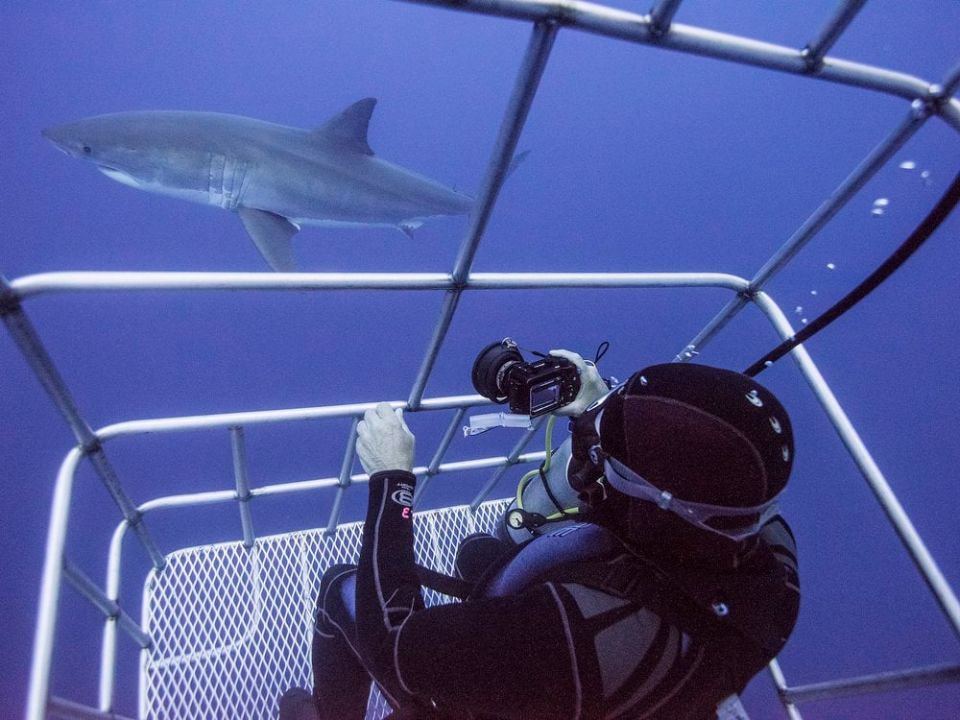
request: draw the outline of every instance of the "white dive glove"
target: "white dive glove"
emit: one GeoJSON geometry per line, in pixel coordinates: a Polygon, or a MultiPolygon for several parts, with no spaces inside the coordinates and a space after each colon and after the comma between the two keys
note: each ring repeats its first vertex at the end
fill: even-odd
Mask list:
{"type": "Polygon", "coordinates": [[[411,471],[413,466],[415,439],[403,419],[402,410],[398,409],[394,411],[389,404],[384,402],[365,412],[363,420],[358,423],[356,449],[362,466],[369,475],[386,470],[396,470],[411,471]]]}
{"type": "Polygon", "coordinates": [[[607,393],[609,389],[601,377],[594,363],[590,361],[586,361],[577,353],[565,350],[550,350],[550,355],[566,359],[570,361],[579,369],[581,386],[575,401],[557,410],[555,414],[563,416],[579,416],[594,402],[607,393]]]}

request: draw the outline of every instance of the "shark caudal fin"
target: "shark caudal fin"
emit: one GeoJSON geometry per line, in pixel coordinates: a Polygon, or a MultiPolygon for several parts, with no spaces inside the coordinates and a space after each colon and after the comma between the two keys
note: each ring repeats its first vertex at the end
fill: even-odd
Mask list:
{"type": "Polygon", "coordinates": [[[410,239],[414,239],[414,231],[423,225],[423,220],[413,220],[409,221],[403,221],[396,226],[410,239]]]}
{"type": "Polygon", "coordinates": [[[261,254],[274,270],[280,272],[296,272],[296,267],[292,246],[292,238],[299,231],[299,227],[283,216],[263,210],[240,207],[238,213],[245,228],[261,254]]]}

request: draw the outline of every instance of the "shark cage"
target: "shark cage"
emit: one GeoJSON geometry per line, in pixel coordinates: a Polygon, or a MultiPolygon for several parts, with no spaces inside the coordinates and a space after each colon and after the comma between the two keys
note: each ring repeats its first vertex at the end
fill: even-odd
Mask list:
{"type": "MultiPolygon", "coordinates": [[[[340,523],[344,500],[368,479],[353,472],[357,422],[373,402],[124,421],[94,430],[88,423],[26,314],[29,301],[40,294],[138,291],[251,293],[292,290],[321,293],[334,290],[404,293],[443,291],[442,308],[407,399],[394,401],[392,406],[443,418],[427,464],[414,470],[423,479],[454,472],[489,469],[489,480],[467,504],[420,512],[415,520],[419,562],[449,572],[459,537],[490,528],[507,501],[490,498],[503,474],[515,465],[539,463],[545,452],[531,447],[537,427],[524,432],[500,454],[450,462],[444,458],[468,411],[488,402],[479,396],[426,397],[424,391],[463,294],[587,287],[597,294],[611,289],[718,288],[729,293],[729,300],[673,358],[679,363],[694,357],[746,307],[755,307],[770,322],[772,339],[790,340],[796,331],[765,288],[930,118],[960,133],[960,63],[936,83],[880,67],[837,59],[828,53],[864,4],[864,0],[843,0],[808,45],[799,49],[673,22],[681,0],[660,0],[647,15],[575,0],[419,0],[423,4],[530,24],[530,34],[481,189],[453,268],[443,273],[271,273],[55,272],[1,280],[0,314],[17,346],[77,438],[57,476],[50,518],[26,718],[115,718],[118,676],[134,670],[118,661],[120,642],[139,647],[139,718],[276,718],[278,696],[290,685],[310,686],[309,654],[313,603],[322,571],[333,564],[357,559],[361,523],[340,523]],[[472,266],[557,36],[559,32],[577,32],[885,93],[905,100],[902,119],[750,278],[718,273],[473,272],[472,266]],[[129,496],[109,450],[114,439],[151,433],[154,439],[186,430],[221,434],[231,445],[234,481],[220,490],[158,497],[137,504],[129,496]],[[248,478],[245,433],[252,428],[276,423],[336,422],[348,425],[341,462],[323,478],[254,487],[248,478]],[[98,703],[94,706],[51,692],[51,672],[64,623],[59,602],[66,583],[102,615],[98,703]],[[93,469],[119,508],[103,586],[73,562],[67,540],[76,472],[83,466],[93,469]],[[243,534],[216,544],[164,552],[151,532],[151,516],[158,510],[235,504],[243,534]],[[265,538],[254,533],[257,500],[319,490],[328,493],[332,509],[324,526],[265,538]],[[124,538],[134,537],[153,565],[145,579],[140,616],[119,603],[124,538]]],[[[797,373],[826,414],[953,630],[960,635],[960,605],[955,594],[851,422],[803,345],[790,350],[797,373]]],[[[808,701],[960,681],[960,664],[946,664],[791,686],[776,660],[768,669],[787,717],[801,718],[800,706],[808,701]]],[[[382,717],[388,710],[374,687],[367,717],[382,717]]],[[[450,601],[430,590],[427,603],[450,601]]]]}

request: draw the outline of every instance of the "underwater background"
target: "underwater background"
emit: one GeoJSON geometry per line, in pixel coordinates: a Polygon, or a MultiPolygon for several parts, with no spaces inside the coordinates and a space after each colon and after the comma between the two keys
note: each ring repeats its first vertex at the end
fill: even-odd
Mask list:
{"type": "MultiPolygon", "coordinates": [[[[40,136],[41,129],[97,114],[138,109],[174,109],[228,112],[304,128],[316,127],[357,99],[377,97],[369,141],[377,155],[468,193],[479,188],[530,32],[529,24],[382,0],[299,2],[8,2],[0,3],[0,198],[0,270],[8,279],[56,270],[267,271],[235,215],[126,188],[58,152],[40,136]]],[[[518,147],[531,153],[504,187],[472,268],[476,271],[717,271],[750,277],[907,113],[907,101],[875,92],[561,30],[518,147]]],[[[443,291],[59,294],[29,300],[25,308],[92,427],[138,418],[407,399],[440,312],[443,291]]],[[[856,309],[806,345],[953,586],[960,582],[960,439],[960,290],[960,214],[954,214],[907,265],[856,309]]],[[[958,660],[957,640],[794,364],[787,357],[758,377],[783,400],[793,418],[798,458],[782,507],[798,538],[803,596],[800,621],[780,660],[790,685],[958,660]]],[[[600,369],[621,379],[644,365],[671,360],[727,302],[727,291],[708,289],[580,290],[468,292],[463,296],[425,396],[470,394],[469,367],[481,347],[508,334],[530,349],[570,348],[590,357],[603,340],[612,343],[600,369]]],[[[0,647],[0,717],[23,714],[51,495],[58,465],[75,440],[6,332],[0,334],[0,605],[4,625],[0,647]]],[[[767,288],[797,328],[818,315],[862,279],[904,239],[945,190],[960,165],[960,136],[933,117],[767,288]]],[[[829,54],[939,81],[960,61],[960,2],[871,0],[829,54]]],[[[395,230],[305,228],[293,243],[303,271],[449,272],[467,228],[467,218],[436,218],[408,238],[395,230]]],[[[124,439],[107,448],[126,489],[136,504],[160,496],[233,487],[229,439],[226,431],[124,439]]],[[[797,47],[813,38],[838,4],[832,0],[686,1],[675,21],[797,47]]],[[[253,486],[338,474],[349,422],[252,428],[247,436],[253,486]]],[[[102,621],[98,613],[66,586],[62,592],[52,690],[58,696],[95,705],[102,621]]],[[[946,686],[801,705],[804,718],[953,718],[960,714],[960,687],[946,686]]],[[[78,477],[68,535],[69,558],[102,583],[110,535],[121,517],[92,471],[85,467],[78,477]]],[[[241,537],[235,506],[151,515],[149,527],[163,551],[241,537]]],[[[761,313],[747,308],[696,360],[742,370],[777,342],[761,313]]],[[[254,524],[259,536],[326,524],[332,492],[254,502],[254,524]]],[[[490,473],[438,476],[425,497],[428,508],[470,501],[490,473]]],[[[455,438],[447,459],[507,453],[517,431],[498,430],[476,439],[455,438]]],[[[140,586],[150,565],[141,549],[128,541],[122,605],[139,618],[140,586]]],[[[785,717],[766,674],[753,681],[744,699],[752,718],[785,717]]],[[[136,653],[124,636],[117,712],[136,714],[136,653]]],[[[427,463],[447,420],[407,414],[420,442],[417,462],[427,463]]],[[[361,485],[349,493],[343,519],[360,518],[367,493],[361,485]]],[[[494,496],[511,494],[518,470],[507,473],[494,496]]],[[[651,1],[608,4],[646,13],[651,1]]]]}

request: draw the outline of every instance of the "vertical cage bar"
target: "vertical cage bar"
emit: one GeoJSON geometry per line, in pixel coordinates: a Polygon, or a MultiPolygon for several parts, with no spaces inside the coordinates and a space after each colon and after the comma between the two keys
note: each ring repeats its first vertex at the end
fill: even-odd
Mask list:
{"type": "MultiPolygon", "coordinates": [[[[916,530],[909,517],[846,414],[803,346],[799,345],[791,351],[791,355],[834,427],[907,551],[941,608],[956,635],[960,638],[960,603],[939,567],[916,530]]],[[[784,339],[793,336],[793,329],[780,308],[764,292],[754,295],[754,301],[767,316],[784,339]]]]}
{"type": "Polygon", "coordinates": [[[107,597],[99,587],[76,566],[64,558],[63,565],[63,571],[64,577],[76,590],[102,613],[108,621],[113,621],[129,635],[142,649],[149,648],[152,644],[151,639],[128,614],[123,611],[117,602],[107,597]]]}
{"type": "Polygon", "coordinates": [[[49,696],[49,684],[54,641],[61,586],[63,561],[73,484],[77,467],[83,456],[81,448],[73,448],[64,460],[59,471],[52,500],[38,610],[38,616],[33,648],[30,681],[27,703],[26,720],[43,720],[49,696]]]}
{"type": "Polygon", "coordinates": [[[12,337],[34,373],[73,432],[80,446],[88,454],[93,465],[104,484],[123,514],[130,522],[155,566],[162,569],[164,562],[163,557],[140,522],[138,513],[125,493],[96,436],[81,415],[74,399],[28,318],[21,308],[19,299],[5,278],[0,275],[0,314],[12,337]]]}
{"type": "Polygon", "coordinates": [[[856,16],[867,0],[843,0],[830,19],[821,30],[819,34],[804,48],[803,53],[804,58],[810,68],[814,70],[820,66],[824,57],[829,51],[856,16]]]}
{"type": "Polygon", "coordinates": [[[527,430],[515,446],[503,464],[499,466],[471,503],[469,508],[475,512],[480,505],[493,490],[505,472],[515,463],[522,452],[539,430],[547,416],[542,416],[533,422],[533,426],[527,430]]]}
{"type": "Polygon", "coordinates": [[[357,428],[361,417],[354,417],[351,426],[338,480],[339,485],[325,530],[328,534],[334,531],[338,523],[342,510],[343,501],[347,490],[351,483],[351,472],[356,452],[357,428]]]}
{"type": "Polygon", "coordinates": [[[419,410],[425,387],[451,323],[461,296],[461,290],[452,290],[445,293],[439,317],[413,387],[409,396],[407,404],[411,410],[419,410]]]}
{"type": "Polygon", "coordinates": [[[82,417],[71,393],[21,306],[19,298],[5,277],[0,274],[0,315],[19,349],[27,361],[31,369],[71,429],[80,446],[86,448],[95,446],[98,442],[91,428],[82,417]]]}
{"type": "Polygon", "coordinates": [[[655,36],[660,36],[668,32],[673,19],[682,1],[683,0],[660,0],[651,10],[649,15],[650,23],[650,31],[655,36]]]}
{"type": "MultiPolygon", "coordinates": [[[[751,281],[751,289],[748,295],[761,290],[783,267],[787,265],[846,204],[903,146],[927,119],[929,112],[926,105],[915,100],[908,115],[892,133],[873,149],[834,191],[761,268],[751,281]]],[[[674,359],[679,360],[689,359],[684,353],[701,351],[731,319],[737,315],[747,303],[748,297],[741,295],[728,303],[674,359]]]]}
{"type": "Polygon", "coordinates": [[[244,539],[243,544],[246,549],[253,547],[255,540],[250,503],[252,496],[250,491],[244,431],[243,427],[236,426],[230,428],[232,453],[234,469],[236,492],[239,508],[244,539]]]}
{"type": "Polygon", "coordinates": [[[960,88],[960,63],[957,63],[947,74],[941,84],[944,98],[949,100],[960,88]]]}
{"type": "Polygon", "coordinates": [[[779,698],[788,716],[789,720],[802,720],[802,717],[795,704],[788,700],[785,694],[788,690],[785,677],[777,659],[775,657],[768,665],[768,671],[777,690],[779,698]]]}
{"type": "Polygon", "coordinates": [[[346,487],[340,486],[337,490],[328,520],[327,524],[324,530],[324,534],[330,534],[336,529],[342,510],[342,506],[346,491],[346,487]]]}
{"type": "Polygon", "coordinates": [[[126,495],[116,474],[98,441],[98,445],[88,456],[101,478],[105,486],[148,554],[154,567],[158,570],[162,570],[166,563],[165,558],[153,541],[143,521],[141,514],[126,495]]]}
{"type": "Polygon", "coordinates": [[[557,24],[552,21],[543,21],[535,24],[499,133],[482,187],[478,195],[469,230],[460,250],[453,273],[453,280],[456,285],[461,285],[465,282],[494,205],[514,155],[518,141],[547,63],[557,34],[557,24]]]}
{"type": "Polygon", "coordinates": [[[466,411],[465,406],[457,409],[442,438],[432,459],[427,467],[426,474],[418,484],[414,496],[414,507],[417,507],[427,486],[430,482],[433,476],[437,474],[443,458],[454,436],[459,429],[466,411]]]}
{"type": "Polygon", "coordinates": [[[751,282],[753,290],[759,290],[803,248],[890,159],[894,156],[922,125],[929,116],[929,110],[922,101],[914,101],[908,114],[896,129],[870,152],[867,156],[801,226],[758,272],[751,282]]]}
{"type": "Polygon", "coordinates": [[[674,362],[684,362],[693,358],[738,314],[749,301],[743,293],[739,293],[736,297],[730,299],[721,310],[674,358],[674,362]]]}
{"type": "Polygon", "coordinates": [[[469,229],[459,251],[452,275],[454,287],[445,297],[441,314],[408,400],[408,406],[414,410],[419,408],[423,393],[458,304],[479,244],[514,155],[517,143],[551,51],[557,32],[557,24],[551,20],[535,23],[500,129],[482,186],[476,200],[469,229]]]}
{"type": "Polygon", "coordinates": [[[357,428],[360,421],[360,417],[355,417],[352,422],[338,480],[339,486],[345,488],[349,486],[351,482],[351,474],[356,452],[357,428]]]}

